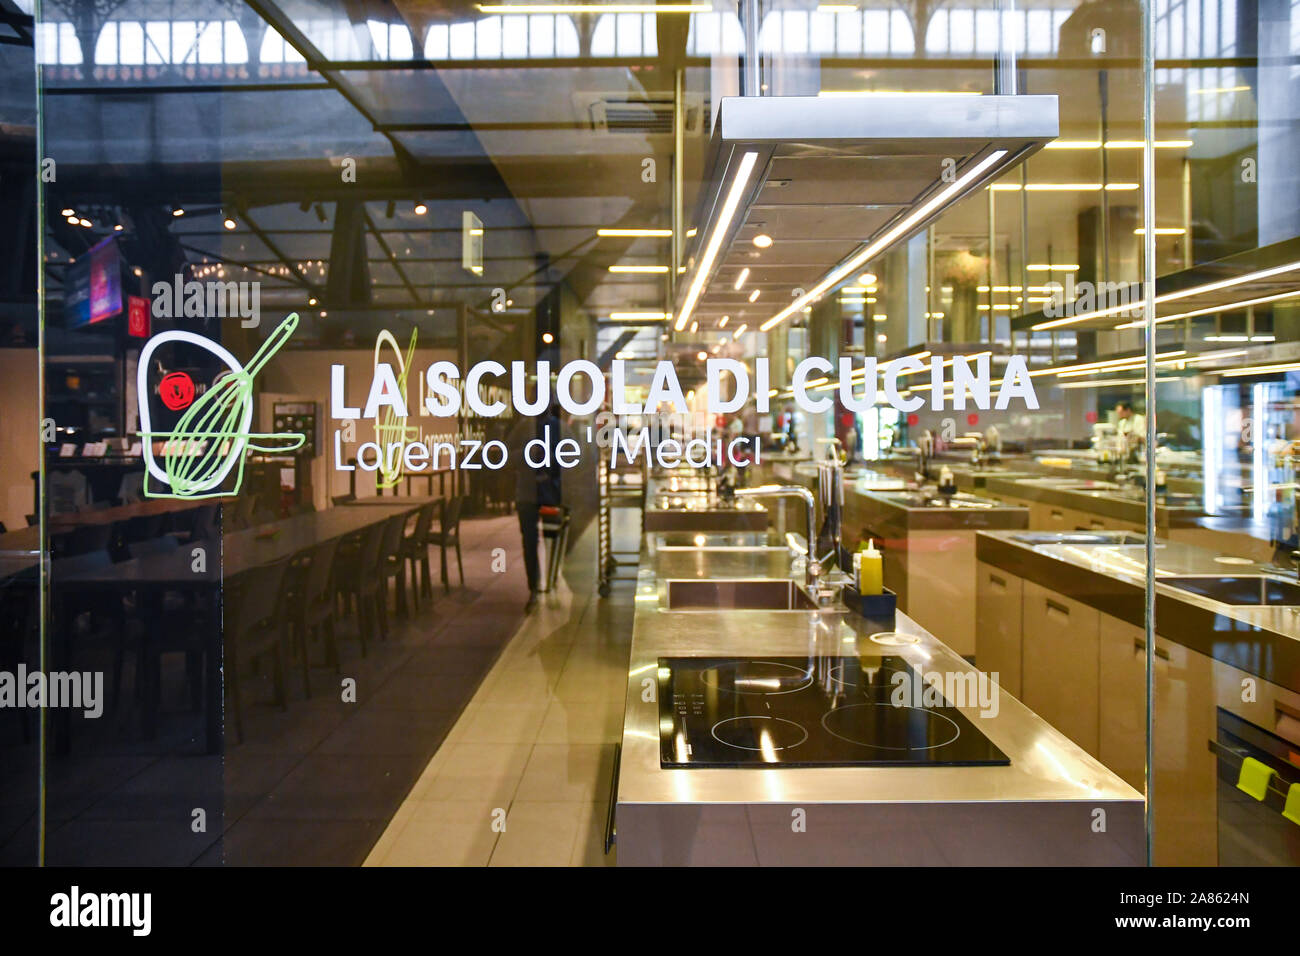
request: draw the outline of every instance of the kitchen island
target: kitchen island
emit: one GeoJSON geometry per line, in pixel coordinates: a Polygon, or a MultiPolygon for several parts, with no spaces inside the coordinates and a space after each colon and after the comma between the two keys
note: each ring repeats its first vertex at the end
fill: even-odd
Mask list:
{"type": "MultiPolygon", "coordinates": [[[[800,668],[824,683],[831,703],[850,700],[844,676],[910,673],[978,684],[980,674],[948,646],[902,613],[896,616],[895,637],[881,638],[881,627],[838,607],[817,607],[795,586],[787,611],[767,603],[777,584],[793,585],[791,555],[774,535],[748,534],[693,536],[646,534],[638,582],[616,806],[619,865],[886,865],[1140,865],[1144,858],[1142,796],[1000,688],[988,683],[993,701],[941,699],[935,710],[959,710],[967,749],[951,758],[968,766],[928,757],[925,751],[945,752],[957,742],[950,730],[935,735],[924,728],[942,721],[904,702],[876,703],[875,717],[844,751],[854,755],[849,761],[804,764],[798,739],[760,733],[751,749],[722,726],[753,713],[736,698],[766,693],[756,720],[780,720],[781,696],[794,691],[769,678],[727,684],[706,678],[699,706],[666,697],[665,675],[681,676],[692,658],[715,659],[714,677],[725,674],[729,661],[800,668]],[[684,721],[699,711],[721,715],[712,733],[695,736],[697,743],[738,743],[735,765],[721,765],[702,747],[681,747],[684,721]],[[899,711],[919,737],[901,746],[887,734],[899,711]],[[709,598],[676,599],[697,589],[733,605],[709,607],[709,598]]],[[[820,732],[810,724],[805,731],[810,749],[820,732]]]]}
{"type": "MultiPolygon", "coordinates": [[[[1296,828],[1265,802],[1251,807],[1251,823],[1231,826],[1219,809],[1232,803],[1243,754],[1270,763],[1270,752],[1282,755],[1276,766],[1289,767],[1287,755],[1300,745],[1300,584],[1277,568],[1175,541],[1158,540],[1155,547],[1154,745],[1154,860],[1159,865],[1211,865],[1228,862],[1261,862],[1261,847],[1281,858],[1300,863],[1300,844],[1290,834],[1296,828]],[[1269,741],[1263,752],[1246,750],[1246,740],[1269,741]],[[1280,840],[1262,836],[1281,827],[1280,840]]],[[[1142,537],[1124,531],[1050,532],[982,532],[978,537],[978,663],[1001,674],[1003,686],[1130,784],[1144,787],[1146,722],[1145,543],[1142,537]]]]}

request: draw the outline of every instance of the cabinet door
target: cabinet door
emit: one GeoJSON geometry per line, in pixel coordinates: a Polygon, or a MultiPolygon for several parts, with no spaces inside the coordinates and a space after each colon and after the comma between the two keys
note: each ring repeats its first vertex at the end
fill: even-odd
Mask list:
{"type": "Polygon", "coordinates": [[[1095,757],[1098,750],[1098,645],[1100,612],[1029,581],[1024,581],[1022,668],[1022,700],[1047,721],[1095,757]]]}
{"type": "Polygon", "coordinates": [[[1100,617],[1098,666],[1099,680],[1099,740],[1098,759],[1137,790],[1145,792],[1146,732],[1145,630],[1104,613],[1100,617]]]}
{"type": "Polygon", "coordinates": [[[975,665],[987,673],[997,673],[999,685],[1014,697],[1021,697],[1021,664],[1023,580],[985,562],[977,562],[976,656],[975,665]]]}
{"type": "Polygon", "coordinates": [[[1217,865],[1217,761],[1208,748],[1208,741],[1216,738],[1215,673],[1222,665],[1202,654],[1157,636],[1156,646],[1155,761],[1152,800],[1155,827],[1154,856],[1156,865],[1211,866],[1217,865]]]}

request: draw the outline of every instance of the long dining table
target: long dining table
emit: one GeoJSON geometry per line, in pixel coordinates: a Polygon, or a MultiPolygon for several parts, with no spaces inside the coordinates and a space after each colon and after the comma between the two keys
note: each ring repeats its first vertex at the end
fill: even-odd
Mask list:
{"type": "MultiPolygon", "coordinates": [[[[91,569],[61,574],[55,572],[51,586],[89,591],[133,591],[156,594],[166,591],[202,590],[283,559],[324,542],[353,534],[398,515],[410,515],[420,507],[418,502],[394,498],[385,506],[358,508],[340,507],[283,519],[214,538],[188,542],[177,549],[91,569]],[[198,560],[197,548],[204,548],[203,561],[198,560]]],[[[220,752],[222,742],[220,666],[219,647],[209,647],[205,657],[205,698],[208,752],[220,752]]],[[[69,639],[68,628],[61,628],[65,642],[69,639]]],[[[65,655],[71,652],[66,644],[61,650],[65,655]]]]}

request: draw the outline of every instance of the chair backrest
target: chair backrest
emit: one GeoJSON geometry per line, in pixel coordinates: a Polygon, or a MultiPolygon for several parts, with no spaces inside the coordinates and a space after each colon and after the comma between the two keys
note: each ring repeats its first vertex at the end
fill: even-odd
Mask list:
{"type": "Polygon", "coordinates": [[[458,528],[462,508],[463,496],[454,496],[444,502],[440,522],[440,529],[444,532],[455,532],[458,528]]]}
{"type": "Polygon", "coordinates": [[[323,603],[331,600],[330,587],[334,562],[338,546],[338,539],[331,539],[315,546],[310,552],[310,559],[304,591],[304,600],[309,603],[323,603]]]}
{"type": "Polygon", "coordinates": [[[214,536],[216,531],[216,523],[219,505],[205,505],[194,510],[190,526],[191,540],[203,540],[214,536]]]}
{"type": "Polygon", "coordinates": [[[361,545],[359,569],[362,573],[367,575],[375,573],[379,566],[380,556],[386,524],[378,523],[367,528],[361,545]]]}
{"type": "Polygon", "coordinates": [[[143,541],[132,542],[127,545],[131,558],[135,559],[157,554],[162,554],[177,550],[179,546],[179,540],[172,535],[163,535],[159,537],[143,541]]]}
{"type": "Polygon", "coordinates": [[[236,635],[246,632],[276,618],[281,606],[281,591],[288,563],[287,558],[241,574],[231,582],[231,613],[229,619],[236,635]]]}
{"type": "Polygon", "coordinates": [[[102,550],[107,551],[112,537],[113,526],[110,522],[92,525],[82,525],[75,528],[67,537],[65,552],[69,557],[102,550]]]}
{"type": "Polygon", "coordinates": [[[56,559],[51,562],[52,575],[56,583],[60,575],[67,574],[74,574],[107,566],[112,564],[111,557],[107,549],[83,553],[70,557],[56,559]]]}
{"type": "Polygon", "coordinates": [[[162,532],[165,514],[135,516],[128,519],[125,526],[124,539],[127,544],[144,541],[158,537],[162,532]]]}
{"type": "Polygon", "coordinates": [[[381,549],[379,559],[386,564],[397,555],[400,549],[404,530],[408,515],[394,515],[387,520],[383,526],[381,549]]]}
{"type": "Polygon", "coordinates": [[[413,530],[408,539],[412,544],[419,546],[427,544],[434,514],[437,506],[436,502],[430,502],[421,508],[417,514],[416,522],[413,530]]]}

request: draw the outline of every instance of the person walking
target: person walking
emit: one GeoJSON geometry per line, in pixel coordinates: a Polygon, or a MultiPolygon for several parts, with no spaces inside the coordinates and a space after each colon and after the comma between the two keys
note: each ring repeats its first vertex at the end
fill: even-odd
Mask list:
{"type": "Polygon", "coordinates": [[[535,609],[540,591],[541,573],[538,553],[540,508],[544,506],[557,506],[561,503],[560,470],[555,454],[561,428],[558,405],[552,405],[545,414],[537,416],[521,416],[511,430],[508,442],[511,465],[515,472],[515,500],[520,529],[524,563],[529,590],[525,612],[530,613],[535,609]],[[529,464],[530,460],[543,463],[539,468],[529,464]]]}

